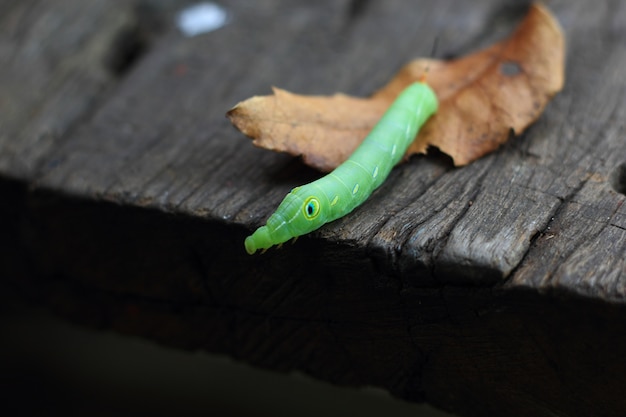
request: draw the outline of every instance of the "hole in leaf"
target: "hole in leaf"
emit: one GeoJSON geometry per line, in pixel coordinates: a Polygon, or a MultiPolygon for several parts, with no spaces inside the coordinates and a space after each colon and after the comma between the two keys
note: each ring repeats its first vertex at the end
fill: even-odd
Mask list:
{"type": "Polygon", "coordinates": [[[623,162],[615,168],[611,175],[610,181],[613,188],[616,192],[626,195],[626,162],[623,162]]]}
{"type": "Polygon", "coordinates": [[[517,62],[513,61],[506,61],[501,64],[500,70],[503,75],[508,76],[515,76],[521,73],[522,71],[520,66],[517,62]]]}

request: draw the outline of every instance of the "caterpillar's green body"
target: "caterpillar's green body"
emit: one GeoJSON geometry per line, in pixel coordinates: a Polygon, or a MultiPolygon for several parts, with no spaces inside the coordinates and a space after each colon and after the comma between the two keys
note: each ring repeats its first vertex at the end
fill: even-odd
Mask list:
{"type": "Polygon", "coordinates": [[[245,240],[245,249],[250,255],[259,249],[266,249],[295,237],[308,233],[347,214],[366,200],[376,188],[382,184],[392,169],[399,161],[415,138],[419,129],[428,118],[437,110],[438,102],[435,93],[425,82],[415,82],[402,91],[367,137],[348,159],[329,174],[313,182],[293,189],[284,199],[274,214],[269,217],[265,226],[259,228],[245,240]]]}

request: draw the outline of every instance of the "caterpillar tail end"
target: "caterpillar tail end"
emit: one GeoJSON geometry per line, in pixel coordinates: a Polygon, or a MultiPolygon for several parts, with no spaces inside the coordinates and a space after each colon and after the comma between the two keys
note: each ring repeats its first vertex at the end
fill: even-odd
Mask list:
{"type": "Polygon", "coordinates": [[[244,242],[245,249],[247,253],[251,255],[255,253],[258,249],[266,249],[270,247],[274,244],[271,239],[267,226],[262,226],[256,230],[253,234],[247,237],[244,242]]]}
{"type": "Polygon", "coordinates": [[[248,236],[245,240],[244,245],[245,245],[245,249],[248,254],[251,255],[255,253],[257,249],[252,236],[248,236]]]}

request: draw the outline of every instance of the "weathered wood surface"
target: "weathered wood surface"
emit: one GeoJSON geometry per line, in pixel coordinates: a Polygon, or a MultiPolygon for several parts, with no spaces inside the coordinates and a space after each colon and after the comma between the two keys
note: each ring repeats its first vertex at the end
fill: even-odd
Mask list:
{"type": "Polygon", "coordinates": [[[464,415],[621,416],[626,408],[626,305],[626,99],[626,4],[617,0],[596,2],[555,0],[547,2],[565,29],[568,45],[566,86],[535,125],[496,152],[458,170],[442,156],[418,157],[395,169],[386,183],[355,213],[278,250],[250,258],[243,249],[243,238],[269,216],[289,188],[318,176],[293,158],[256,149],[226,122],[224,111],[243,98],[268,92],[271,85],[306,94],[346,93],[365,96],[384,83],[402,64],[419,55],[428,55],[436,37],[440,56],[460,56],[506,36],[526,11],[526,2],[382,1],[227,1],[231,22],[219,31],[185,39],[174,27],[174,14],[184,2],[157,0],[140,3],[66,0],[56,1],[0,1],[0,154],[3,276],[35,300],[76,319],[185,348],[222,352],[253,364],[277,370],[300,370],[333,383],[380,386],[405,399],[428,402],[464,415]]]}

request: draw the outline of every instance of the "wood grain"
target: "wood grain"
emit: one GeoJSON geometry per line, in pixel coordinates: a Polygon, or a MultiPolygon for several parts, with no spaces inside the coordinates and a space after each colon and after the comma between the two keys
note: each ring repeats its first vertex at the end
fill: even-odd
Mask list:
{"type": "Polygon", "coordinates": [[[278,250],[250,258],[243,249],[243,238],[272,212],[289,189],[318,175],[293,158],[257,149],[229,125],[223,114],[235,103],[255,94],[268,94],[271,84],[302,94],[330,94],[337,91],[366,96],[385,83],[394,72],[413,57],[429,54],[436,37],[439,57],[463,55],[506,36],[527,10],[520,1],[423,1],[417,6],[403,1],[365,2],[359,8],[349,1],[293,2],[275,0],[223,2],[232,15],[228,26],[201,36],[186,39],[174,27],[174,13],[183,5],[171,0],[148,2],[163,24],[138,60],[123,72],[112,71],[105,58],[120,46],[113,39],[146,10],[103,6],[100,2],[63,0],[69,7],[53,7],[37,1],[0,3],[2,26],[0,84],[0,150],[2,247],[16,256],[3,257],[2,275],[28,297],[74,319],[183,348],[220,352],[255,365],[280,371],[299,370],[336,384],[380,386],[405,399],[429,402],[462,415],[615,416],[625,409],[626,352],[626,198],[620,172],[626,162],[625,44],[626,6],[621,2],[547,1],[564,28],[568,43],[566,85],[536,124],[492,154],[458,170],[441,154],[415,158],[393,171],[388,181],[354,213],[278,250]]]}
{"type": "Polygon", "coordinates": [[[124,47],[124,38],[132,34],[138,23],[131,7],[108,7],[105,3],[64,0],[57,5],[39,1],[5,1],[0,8],[0,44],[0,88],[2,92],[0,130],[0,170],[6,175],[32,181],[39,166],[49,159],[52,150],[67,138],[69,132],[86,118],[97,106],[101,95],[114,79],[118,54],[124,47]]]}

